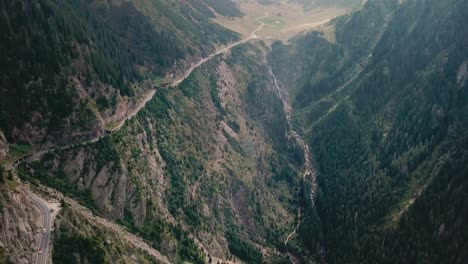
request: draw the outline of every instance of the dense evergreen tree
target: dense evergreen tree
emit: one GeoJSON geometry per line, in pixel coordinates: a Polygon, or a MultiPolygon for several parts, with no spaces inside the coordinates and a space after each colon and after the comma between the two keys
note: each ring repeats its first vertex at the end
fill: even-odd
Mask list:
{"type": "Polygon", "coordinates": [[[316,208],[309,208],[301,232],[304,243],[315,257],[320,255],[317,243],[325,249],[327,263],[466,263],[468,257],[462,247],[468,242],[468,235],[463,227],[468,221],[466,193],[467,174],[468,106],[467,84],[461,76],[468,57],[468,32],[466,27],[468,3],[460,0],[440,1],[406,1],[402,3],[375,0],[367,2],[362,9],[349,16],[336,19],[336,43],[330,43],[319,33],[314,33],[296,40],[290,47],[276,43],[270,60],[279,76],[292,76],[282,66],[291,62],[301,65],[302,74],[295,82],[296,99],[293,104],[301,112],[297,116],[297,122],[303,121],[306,129],[318,174],[319,191],[316,200],[316,208]],[[296,62],[288,60],[291,51],[299,56],[296,62]]]}
{"type": "Polygon", "coordinates": [[[164,8],[164,13],[152,13],[150,17],[140,11],[136,3],[130,1],[120,4],[110,1],[107,5],[101,1],[75,1],[35,0],[29,1],[15,0],[11,1],[1,0],[0,29],[2,33],[0,37],[0,127],[11,142],[14,128],[21,130],[26,123],[36,128],[47,128],[57,132],[62,131],[66,119],[73,116],[72,121],[78,128],[85,129],[90,124],[79,119],[80,113],[93,114],[90,101],[96,100],[100,112],[115,107],[117,95],[132,97],[135,93],[135,85],[140,87],[143,80],[165,75],[168,69],[178,62],[191,56],[203,56],[212,51],[215,44],[224,44],[239,38],[236,34],[210,21],[188,6],[160,0],[151,3],[157,7],[164,8]],[[86,93],[83,99],[83,88],[86,93]]]}

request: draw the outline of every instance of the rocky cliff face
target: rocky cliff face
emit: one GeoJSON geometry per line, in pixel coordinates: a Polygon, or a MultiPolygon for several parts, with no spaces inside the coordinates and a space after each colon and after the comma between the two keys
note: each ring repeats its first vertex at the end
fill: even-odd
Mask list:
{"type": "Polygon", "coordinates": [[[0,159],[4,157],[8,153],[9,149],[8,147],[8,143],[3,133],[0,130],[0,159]]]}
{"type": "Polygon", "coordinates": [[[211,61],[198,69],[176,89],[159,90],[156,95],[136,117],[128,122],[121,130],[96,142],[45,155],[41,160],[21,166],[21,177],[31,180],[37,179],[78,198],[101,214],[129,227],[153,243],[156,248],[176,261],[192,259],[204,259],[207,255],[227,260],[232,253],[242,259],[252,258],[259,260],[264,257],[279,258],[286,257],[276,250],[282,247],[285,237],[294,228],[297,203],[296,190],[300,184],[301,157],[296,155],[295,141],[288,139],[288,126],[281,101],[277,96],[268,68],[260,62],[264,59],[262,50],[249,45],[234,49],[231,55],[211,61]]]}
{"type": "Polygon", "coordinates": [[[151,255],[135,247],[134,241],[129,241],[124,238],[125,235],[99,222],[94,221],[78,210],[65,203],[55,224],[56,226],[53,241],[53,248],[52,261],[55,263],[65,263],[70,260],[76,263],[114,263],[118,260],[118,263],[140,263],[144,264],[151,263],[160,263],[151,255]]]}
{"type": "Polygon", "coordinates": [[[188,68],[192,61],[213,51],[217,45],[231,42],[238,39],[238,34],[228,30],[211,21],[186,2],[174,1],[98,1],[56,2],[48,0],[35,0],[31,1],[13,0],[3,6],[4,16],[0,17],[1,30],[5,33],[0,42],[2,69],[6,77],[0,86],[0,128],[11,142],[19,144],[27,143],[43,148],[93,137],[105,126],[110,126],[126,117],[136,100],[170,73],[188,68]],[[22,28],[21,33],[11,28],[12,23],[17,28],[22,28]],[[26,55],[23,50],[31,50],[26,55]]]}
{"type": "Polygon", "coordinates": [[[40,211],[35,206],[31,206],[32,202],[27,194],[20,189],[14,189],[10,190],[3,186],[0,199],[1,203],[0,222],[0,246],[4,251],[9,260],[13,261],[15,263],[31,263],[37,250],[37,245],[40,235],[40,228],[41,218],[40,211]]]}
{"type": "MultiPolygon", "coordinates": [[[[59,216],[52,215],[55,220],[51,243],[54,253],[49,255],[54,263],[65,263],[69,261],[76,263],[114,263],[116,259],[121,263],[158,263],[154,255],[143,253],[142,248],[138,246],[140,242],[136,237],[127,237],[123,231],[107,224],[108,222],[96,219],[91,213],[78,206],[72,206],[63,201],[61,211],[54,210],[59,216]]],[[[12,187],[2,186],[0,197],[1,206],[0,219],[0,263],[33,263],[38,249],[38,242],[40,238],[42,217],[39,210],[33,204],[30,198],[22,187],[12,187]]],[[[42,197],[49,197],[48,193],[42,193],[42,197]]]]}
{"type": "Polygon", "coordinates": [[[125,210],[129,210],[137,225],[141,226],[146,216],[146,211],[148,200],[153,197],[157,197],[157,193],[162,193],[165,185],[162,168],[164,163],[156,148],[151,149],[144,133],[132,135],[121,135],[122,142],[118,144],[108,139],[92,144],[78,147],[70,151],[65,151],[58,155],[50,155],[42,160],[44,168],[63,176],[61,180],[73,188],[76,194],[91,199],[92,205],[97,207],[104,215],[112,219],[116,219],[124,216],[125,210]],[[142,154],[135,163],[129,164],[124,161],[132,156],[132,152],[137,152],[142,154]]]}

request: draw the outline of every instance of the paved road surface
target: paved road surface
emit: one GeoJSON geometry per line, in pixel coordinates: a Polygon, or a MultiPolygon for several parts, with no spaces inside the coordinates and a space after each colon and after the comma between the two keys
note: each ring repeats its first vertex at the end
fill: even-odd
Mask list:
{"type": "Polygon", "coordinates": [[[234,47],[247,42],[251,40],[251,39],[255,39],[257,38],[256,33],[261,30],[264,26],[265,24],[259,21],[260,25],[260,26],[251,33],[249,37],[241,40],[223,48],[215,52],[207,57],[202,59],[197,63],[187,70],[186,74],[178,80],[174,81],[171,86],[176,86],[178,85],[188,77],[193,71],[193,70],[197,68],[211,59],[216,56],[226,52],[234,47]]]}
{"type": "MultiPolygon", "coordinates": [[[[256,20],[261,24],[250,35],[249,37],[241,40],[223,48],[204,58],[189,68],[186,72],[184,76],[177,80],[174,80],[171,85],[172,87],[179,85],[183,81],[197,68],[203,64],[210,60],[216,56],[226,52],[234,47],[247,42],[253,39],[257,39],[256,33],[262,29],[266,25],[262,22],[258,21],[261,17],[256,20]]],[[[74,145],[78,145],[90,142],[96,142],[107,134],[103,134],[82,142],[69,145],[52,147],[50,148],[35,152],[34,154],[27,155],[18,159],[14,162],[13,167],[16,167],[24,161],[30,158],[37,159],[41,156],[55,150],[67,149],[74,145]]],[[[155,90],[150,90],[147,94],[138,104],[131,112],[130,114],[120,121],[118,123],[111,133],[118,131],[122,128],[126,121],[134,117],[145,106],[147,102],[153,98],[156,92],[155,90]]]]}
{"type": "Polygon", "coordinates": [[[34,263],[39,264],[46,264],[48,259],[49,247],[51,227],[51,223],[52,221],[50,209],[45,201],[30,191],[25,189],[26,193],[30,196],[33,202],[40,210],[43,218],[42,227],[47,229],[43,234],[41,229],[40,233],[41,237],[40,242],[36,250],[36,259],[34,263]],[[38,253],[39,247],[42,251],[41,255],[38,253]]]}
{"type": "MultiPolygon", "coordinates": [[[[45,233],[40,232],[41,237],[40,242],[36,250],[36,253],[39,249],[43,250],[41,254],[37,253],[35,264],[46,264],[48,259],[49,247],[51,233],[52,220],[50,210],[47,203],[42,199],[33,193],[26,189],[25,188],[26,193],[30,196],[33,202],[40,210],[43,217],[42,227],[47,229],[45,233]]],[[[184,76],[177,80],[174,80],[171,86],[177,86],[189,76],[193,71],[195,69],[216,56],[226,52],[234,47],[247,42],[253,39],[257,39],[257,33],[266,25],[259,20],[264,17],[261,17],[256,19],[261,24],[248,37],[223,48],[204,58],[187,70],[184,76]]],[[[315,172],[311,166],[310,157],[310,153],[308,147],[296,132],[292,131],[293,135],[303,148],[305,153],[306,160],[304,177],[312,176],[313,188],[311,194],[311,199],[313,204],[316,185],[315,180],[315,172]]],[[[148,93],[132,112],[125,118],[121,120],[112,132],[118,131],[124,124],[128,120],[135,116],[145,105],[148,101],[152,99],[156,91],[153,90],[148,93]]],[[[54,147],[31,154],[20,158],[14,162],[12,167],[16,167],[25,160],[31,158],[37,158],[51,151],[59,149],[67,149],[76,144],[66,146],[54,147]]],[[[285,103],[287,106],[287,101],[282,93],[275,76],[272,74],[275,81],[275,85],[278,90],[280,97],[285,103]]],[[[285,242],[286,246],[293,234],[294,235],[300,224],[300,210],[298,214],[299,221],[294,231],[289,234],[285,242]]],[[[137,246],[151,253],[153,249],[144,243],[137,246]]],[[[156,252],[152,254],[157,257],[165,263],[168,262],[160,253],[154,250],[156,252]]],[[[97,141],[105,135],[102,135],[80,143],[94,142],[97,141]]],[[[297,27],[308,26],[310,24],[304,24],[297,27]]],[[[129,240],[136,241],[137,238],[129,240]]],[[[288,114],[288,122],[290,121],[288,114]]],[[[329,20],[323,21],[328,22],[329,20]]]]}
{"type": "MultiPolygon", "coordinates": [[[[46,202],[36,195],[28,190],[25,190],[31,198],[34,204],[40,209],[43,219],[42,228],[46,227],[46,232],[43,234],[41,229],[41,236],[40,243],[35,251],[41,249],[42,253],[37,255],[35,263],[38,264],[46,264],[49,251],[50,234],[52,222],[50,210],[46,202]]],[[[191,74],[193,70],[205,63],[214,57],[227,51],[236,46],[257,38],[256,33],[262,29],[265,24],[259,21],[260,26],[251,33],[249,37],[241,40],[223,48],[204,58],[187,70],[186,74],[178,80],[173,81],[172,86],[177,86],[191,74]]],[[[149,92],[133,111],[124,119],[120,122],[112,132],[118,131],[124,124],[128,120],[135,116],[155,94],[155,90],[149,92]]],[[[17,166],[26,159],[31,158],[29,157],[36,158],[53,150],[69,148],[70,146],[66,146],[54,147],[49,149],[43,150],[19,159],[13,163],[13,167],[17,166]]],[[[85,142],[94,142],[105,135],[102,135],[85,142]]]]}

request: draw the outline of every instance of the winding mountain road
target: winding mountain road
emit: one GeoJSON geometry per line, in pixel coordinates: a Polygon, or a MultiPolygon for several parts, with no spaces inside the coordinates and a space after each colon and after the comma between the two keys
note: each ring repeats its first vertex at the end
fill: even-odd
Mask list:
{"type": "MultiPolygon", "coordinates": [[[[51,235],[52,219],[50,209],[46,201],[25,188],[25,192],[30,196],[35,206],[37,206],[41,212],[43,219],[43,228],[46,228],[45,233],[41,232],[41,236],[37,250],[41,250],[41,253],[37,252],[35,264],[46,264],[48,261],[49,248],[51,235]]],[[[222,54],[239,45],[258,38],[256,34],[266,25],[260,19],[256,19],[260,25],[246,38],[231,44],[218,50],[206,57],[201,59],[190,67],[181,78],[173,81],[169,86],[173,87],[177,86],[190,76],[194,70],[218,55],[222,54]]],[[[308,146],[297,132],[291,129],[291,135],[299,144],[303,148],[305,157],[303,178],[311,178],[312,186],[310,197],[312,204],[314,204],[314,198],[316,189],[315,172],[312,166],[310,152],[308,146]]],[[[104,223],[113,229],[122,233],[126,239],[133,243],[137,247],[147,252],[159,260],[164,263],[168,263],[168,260],[158,252],[134,235],[121,229],[117,224],[107,222],[109,221],[102,219],[98,222],[104,223]]],[[[57,146],[35,152],[19,158],[12,163],[13,169],[26,160],[37,159],[41,156],[52,151],[67,149],[79,145],[95,142],[107,135],[105,133],[83,141],[74,144],[57,146]]],[[[110,131],[111,134],[121,129],[127,120],[129,120],[138,114],[141,109],[145,107],[146,103],[154,97],[156,90],[150,90],[140,101],[135,108],[110,131]]],[[[271,71],[271,74],[274,80],[274,84],[279,94],[285,105],[287,113],[287,120],[291,128],[290,120],[291,108],[288,103],[287,96],[287,92],[280,88],[275,75],[271,71]]],[[[301,212],[299,207],[298,212],[298,222],[295,228],[287,237],[284,243],[286,246],[289,241],[296,232],[301,223],[301,212]]],[[[289,254],[292,261],[294,263],[292,256],[289,254]]]]}
{"type": "Polygon", "coordinates": [[[25,191],[30,197],[34,205],[38,207],[41,212],[42,216],[42,228],[46,228],[44,233],[41,229],[40,234],[41,237],[37,249],[36,258],[34,263],[39,264],[46,264],[48,261],[48,255],[50,242],[52,222],[52,218],[49,206],[48,206],[47,202],[30,191],[24,188],[25,191]]]}
{"type": "MultiPolygon", "coordinates": [[[[37,250],[41,250],[41,253],[37,252],[35,264],[46,264],[48,261],[48,257],[51,234],[52,220],[50,209],[46,201],[25,188],[25,192],[30,196],[35,206],[37,206],[41,212],[43,219],[42,227],[46,229],[44,234],[41,229],[41,236],[37,250]]],[[[208,56],[201,59],[190,67],[181,78],[173,81],[169,86],[173,87],[177,86],[181,83],[196,69],[218,55],[222,54],[239,45],[247,42],[253,39],[257,39],[257,33],[266,25],[259,20],[264,17],[261,17],[256,19],[260,24],[255,30],[251,32],[250,36],[220,49],[208,56]]],[[[310,194],[310,198],[313,206],[316,187],[315,172],[312,166],[310,152],[308,146],[297,132],[291,129],[291,135],[299,144],[303,148],[305,157],[303,178],[311,177],[312,189],[310,194]]],[[[55,150],[60,150],[67,149],[73,146],[95,142],[107,135],[105,133],[81,142],[68,145],[57,146],[35,152],[17,159],[11,166],[15,168],[25,160],[36,159],[45,154],[55,150]]],[[[113,229],[123,233],[127,240],[131,242],[139,248],[146,251],[164,263],[168,263],[167,259],[158,252],[132,234],[121,230],[116,224],[111,224],[101,218],[101,223],[105,223],[113,229]]],[[[150,90],[143,98],[132,111],[113,128],[110,133],[118,131],[124,126],[125,122],[138,114],[141,109],[145,107],[146,103],[154,97],[156,90],[150,90]]],[[[288,105],[287,92],[281,89],[275,75],[271,72],[274,82],[275,87],[280,97],[284,103],[287,113],[287,120],[290,126],[291,107],[288,105]]],[[[286,246],[289,241],[296,232],[301,223],[301,212],[299,207],[298,212],[298,222],[295,228],[287,237],[284,243],[286,246]]],[[[291,254],[290,259],[294,262],[291,254]]]]}
{"type": "MultiPolygon", "coordinates": [[[[37,264],[46,264],[48,261],[48,257],[51,234],[52,220],[50,209],[46,201],[30,191],[26,188],[23,188],[26,193],[31,197],[33,204],[39,208],[43,219],[42,228],[45,228],[45,233],[40,229],[40,240],[38,244],[35,262],[37,264]]],[[[248,38],[243,39],[218,50],[207,57],[203,58],[198,62],[189,68],[184,75],[179,80],[174,80],[170,86],[174,87],[178,85],[182,82],[197,68],[216,56],[226,52],[239,45],[257,38],[256,33],[262,29],[265,24],[259,21],[260,26],[253,31],[248,38]]],[[[41,150],[34,153],[23,156],[14,161],[11,165],[14,168],[26,160],[33,159],[37,159],[41,156],[52,151],[57,150],[67,149],[73,146],[97,141],[106,135],[104,134],[81,142],[68,145],[57,146],[41,150]]],[[[141,109],[153,98],[156,92],[155,90],[151,90],[147,94],[130,113],[115,126],[111,131],[111,134],[121,129],[126,121],[136,116],[141,109]]],[[[139,239],[134,235],[124,231],[127,240],[129,240],[138,247],[148,252],[148,253],[164,263],[170,263],[160,253],[139,239]]],[[[122,232],[123,231],[116,227],[113,228],[122,232]]]]}
{"type": "MultiPolygon", "coordinates": [[[[261,17],[256,20],[261,24],[253,31],[248,38],[243,39],[237,42],[231,44],[221,49],[202,59],[188,69],[184,75],[184,76],[177,80],[174,80],[170,85],[171,87],[175,87],[185,80],[194,70],[210,60],[216,56],[226,52],[234,47],[247,42],[253,39],[257,39],[256,33],[262,29],[266,25],[262,22],[258,21],[261,17]]],[[[74,146],[79,145],[95,142],[102,138],[106,136],[105,132],[104,134],[98,135],[93,138],[77,143],[66,145],[57,146],[37,151],[37,152],[23,156],[14,161],[13,167],[16,167],[23,162],[31,158],[36,159],[43,155],[52,151],[58,150],[62,150],[70,148],[74,146]]],[[[129,120],[138,114],[141,109],[145,107],[146,103],[152,99],[156,93],[156,90],[149,91],[137,105],[125,118],[118,122],[116,126],[109,133],[113,133],[118,131],[124,126],[125,122],[129,120]]]]}
{"type": "Polygon", "coordinates": [[[197,68],[216,56],[226,52],[227,51],[239,45],[247,42],[253,39],[257,39],[256,33],[262,29],[265,25],[263,22],[258,21],[258,18],[257,20],[260,24],[260,26],[255,29],[250,35],[249,37],[241,40],[223,48],[202,59],[197,63],[190,67],[187,71],[184,76],[179,79],[174,81],[171,85],[172,86],[176,86],[180,84],[183,81],[197,68]]]}

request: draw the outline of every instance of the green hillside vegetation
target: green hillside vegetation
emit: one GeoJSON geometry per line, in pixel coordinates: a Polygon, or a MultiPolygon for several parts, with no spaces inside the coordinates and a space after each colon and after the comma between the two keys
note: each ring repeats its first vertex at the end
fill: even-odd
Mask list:
{"type": "Polygon", "coordinates": [[[336,43],[330,43],[318,32],[296,39],[291,46],[276,45],[270,60],[283,80],[293,75],[295,99],[292,104],[299,110],[295,120],[308,137],[318,174],[319,190],[316,209],[309,209],[308,219],[301,229],[302,241],[318,257],[317,241],[325,248],[327,263],[465,263],[468,257],[462,248],[468,237],[464,225],[468,220],[463,208],[467,206],[466,176],[467,138],[467,102],[466,83],[459,82],[459,70],[468,57],[466,48],[468,32],[462,27],[468,14],[466,1],[415,1],[398,4],[387,1],[368,1],[362,10],[334,21],[336,38],[336,43]],[[297,75],[287,72],[288,54],[299,59],[303,71],[297,75]],[[318,225],[323,229],[312,232],[318,225]]]}
{"type": "Polygon", "coordinates": [[[232,0],[201,0],[204,2],[208,5],[212,7],[218,13],[223,16],[228,17],[239,17],[243,15],[243,14],[238,8],[232,0]]]}
{"type": "Polygon", "coordinates": [[[159,263],[151,257],[146,254],[140,252],[127,243],[121,241],[118,235],[89,221],[67,204],[62,202],[63,207],[56,221],[56,230],[54,234],[52,259],[54,263],[133,263],[135,262],[148,264],[151,263],[159,263]]]}
{"type": "MultiPolygon", "coordinates": [[[[93,213],[123,226],[167,257],[171,263],[206,263],[218,258],[238,263],[347,263],[468,263],[468,221],[468,4],[467,0],[367,0],[355,11],[289,40],[287,44],[278,41],[269,46],[258,39],[234,47],[197,67],[176,87],[159,87],[153,98],[118,130],[92,141],[85,140],[96,136],[104,118],[108,128],[116,127],[117,121],[107,122],[124,101],[131,105],[154,85],[167,81],[173,73],[179,75],[201,58],[213,53],[215,49],[239,39],[239,35],[211,21],[219,15],[231,18],[243,17],[236,0],[60,0],[0,0],[0,93],[1,153],[7,155],[0,160],[0,209],[21,207],[8,205],[9,198],[23,199],[14,174],[33,188],[45,185],[61,192],[90,209],[93,213]],[[298,132],[310,148],[318,186],[316,190],[304,165],[308,159],[292,131],[298,132]],[[4,169],[12,162],[37,150],[41,147],[68,145],[27,159],[9,173],[4,169]],[[292,113],[290,125],[274,82],[274,76],[288,92],[292,113]],[[3,132],[10,143],[4,142],[3,132]]],[[[150,256],[137,249],[117,233],[98,224],[62,200],[62,209],[54,223],[52,259],[55,263],[155,263],[150,256]]],[[[341,6],[359,1],[298,1],[307,8],[322,3],[341,6]]],[[[8,263],[10,248],[0,249],[0,263],[8,263]]],[[[25,217],[18,213],[10,214],[8,221],[25,217]]],[[[266,5],[276,1],[259,1],[266,5]]]]}
{"type": "Polygon", "coordinates": [[[123,97],[131,97],[147,88],[142,81],[165,75],[169,69],[178,63],[184,68],[182,61],[197,56],[204,56],[214,50],[214,45],[225,44],[239,38],[237,34],[220,27],[186,5],[153,0],[146,6],[147,10],[165,10],[147,14],[140,10],[144,5],[140,0],[121,3],[117,1],[59,1],[43,0],[25,1],[15,0],[1,2],[0,28],[3,33],[0,39],[2,80],[0,84],[0,128],[11,141],[16,141],[18,132],[12,133],[15,128],[21,131],[29,124],[34,128],[48,128],[49,133],[76,130],[88,131],[95,126],[96,114],[93,109],[102,111],[115,109],[117,102],[123,97]]]}
{"type": "MultiPolygon", "coordinates": [[[[358,4],[362,2],[361,0],[291,0],[288,2],[292,2],[303,5],[305,9],[308,9],[319,6],[330,6],[328,5],[343,7],[354,7],[358,5],[358,4]]],[[[264,5],[268,5],[281,3],[281,0],[257,0],[260,4],[264,5]]]]}
{"type": "MultiPolygon", "coordinates": [[[[276,248],[284,250],[283,243],[286,235],[294,228],[297,205],[297,190],[300,183],[300,168],[303,161],[302,150],[287,138],[288,127],[281,101],[277,97],[268,74],[268,68],[260,63],[263,50],[250,45],[236,47],[227,58],[218,57],[198,68],[176,89],[159,90],[155,96],[122,130],[97,142],[46,155],[39,161],[22,165],[19,170],[21,178],[34,182],[39,181],[73,196],[98,213],[109,216],[151,242],[154,247],[175,261],[189,261],[202,264],[206,255],[195,243],[189,234],[208,234],[211,242],[218,236],[226,239],[223,256],[226,260],[231,254],[250,263],[258,263],[263,257],[256,245],[261,245],[272,250],[276,248]],[[219,74],[220,69],[232,73],[238,82],[227,91],[219,74]],[[100,200],[102,188],[118,190],[110,194],[109,204],[100,200]],[[117,209],[119,197],[126,197],[121,211],[117,209]],[[156,174],[155,166],[163,171],[162,179],[156,174]],[[163,185],[162,196],[155,194],[163,185]],[[227,95],[235,97],[228,100],[227,95]],[[119,189],[122,184],[127,187],[119,189]]],[[[286,258],[281,254],[270,258],[286,258]]]]}
{"type": "Polygon", "coordinates": [[[8,257],[4,251],[6,251],[2,248],[0,248],[0,263],[3,264],[8,264],[13,263],[12,261],[8,259],[8,257]]]}
{"type": "Polygon", "coordinates": [[[207,5],[201,0],[188,0],[188,2],[193,9],[194,9],[201,14],[208,18],[216,18],[216,16],[211,10],[208,5],[207,5]]]}

